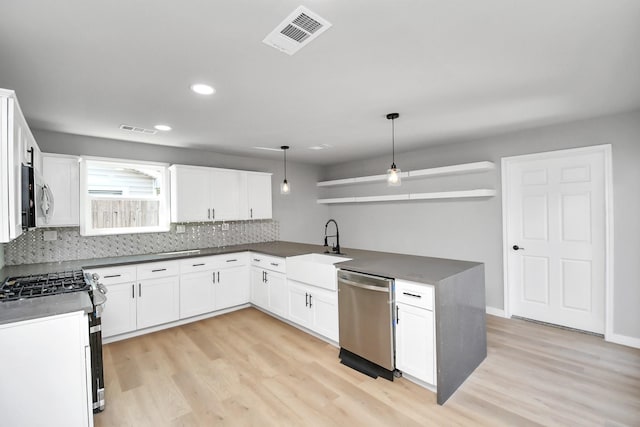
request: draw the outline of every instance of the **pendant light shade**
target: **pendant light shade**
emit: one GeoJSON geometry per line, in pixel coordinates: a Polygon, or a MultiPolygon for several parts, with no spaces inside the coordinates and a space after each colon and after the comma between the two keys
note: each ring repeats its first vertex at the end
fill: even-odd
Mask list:
{"type": "Polygon", "coordinates": [[[392,163],[390,167],[387,171],[387,182],[388,186],[401,186],[401,170],[396,166],[395,161],[395,131],[394,120],[399,117],[399,113],[390,113],[386,115],[387,119],[391,120],[392,124],[392,163]]]}
{"type": "Polygon", "coordinates": [[[284,179],[280,186],[280,192],[282,195],[286,195],[290,194],[291,189],[286,176],[286,152],[289,148],[289,146],[283,146],[279,147],[283,150],[284,156],[284,179]]]}

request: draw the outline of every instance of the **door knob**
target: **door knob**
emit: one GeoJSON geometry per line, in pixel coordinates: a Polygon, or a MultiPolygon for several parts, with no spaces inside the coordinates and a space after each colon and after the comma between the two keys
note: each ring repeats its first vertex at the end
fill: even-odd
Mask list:
{"type": "Polygon", "coordinates": [[[514,245],[512,248],[517,251],[518,250],[524,250],[524,248],[522,247],[517,246],[519,245],[514,245]]]}

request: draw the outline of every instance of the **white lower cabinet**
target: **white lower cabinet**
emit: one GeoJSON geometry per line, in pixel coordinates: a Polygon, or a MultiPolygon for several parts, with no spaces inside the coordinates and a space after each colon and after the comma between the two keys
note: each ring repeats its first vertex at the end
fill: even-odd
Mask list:
{"type": "Polygon", "coordinates": [[[157,325],[174,321],[179,319],[179,292],[178,261],[165,261],[149,263],[93,269],[87,269],[91,273],[97,273],[100,277],[99,282],[107,287],[107,298],[102,315],[102,336],[105,338],[157,325]]]}
{"type": "Polygon", "coordinates": [[[246,265],[248,257],[246,253],[237,253],[204,257],[195,257],[181,261],[180,268],[181,273],[180,280],[180,318],[182,319],[214,311],[249,303],[249,273],[246,265]]]}
{"type": "Polygon", "coordinates": [[[435,323],[433,307],[433,286],[396,280],[395,284],[396,300],[396,368],[404,373],[429,384],[436,385],[435,328],[435,323]]]}
{"type": "Polygon", "coordinates": [[[289,319],[294,322],[334,341],[338,341],[338,301],[336,292],[322,289],[292,280],[288,280],[288,301],[289,319]]]}
{"type": "Polygon", "coordinates": [[[216,283],[214,286],[214,309],[218,310],[249,303],[249,274],[247,266],[231,268],[221,269],[217,272],[216,283]]]}
{"type": "Polygon", "coordinates": [[[251,302],[255,305],[276,315],[287,318],[287,296],[286,263],[284,258],[256,253],[251,253],[251,302]]]}
{"type": "Polygon", "coordinates": [[[136,298],[135,300],[136,283],[125,283],[110,285],[108,287],[107,302],[104,306],[104,310],[102,314],[102,337],[109,337],[133,331],[137,329],[136,298]]]}
{"type": "Polygon", "coordinates": [[[91,373],[90,369],[91,355],[87,315],[83,312],[75,312],[0,325],[0,340],[2,347],[0,354],[0,365],[4,367],[0,384],[0,402],[1,426],[93,426],[91,373]]]}
{"type": "Polygon", "coordinates": [[[137,328],[140,329],[174,321],[179,319],[179,287],[180,285],[178,276],[165,277],[141,280],[138,283],[137,306],[137,328]]]}

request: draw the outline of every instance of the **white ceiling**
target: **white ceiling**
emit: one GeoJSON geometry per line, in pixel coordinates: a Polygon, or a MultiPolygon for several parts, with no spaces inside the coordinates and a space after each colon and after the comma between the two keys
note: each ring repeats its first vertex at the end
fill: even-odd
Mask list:
{"type": "Polygon", "coordinates": [[[254,150],[250,147],[290,145],[289,159],[325,164],[389,153],[391,129],[385,113],[400,112],[396,125],[396,148],[401,151],[543,125],[640,108],[640,0],[309,0],[160,0],[63,0],[1,0],[0,5],[0,87],[15,89],[27,119],[32,128],[273,158],[281,153],[254,150]],[[301,3],[334,25],[292,57],[262,43],[262,39],[301,3]],[[169,124],[174,130],[149,137],[118,130],[121,123],[150,128],[159,123],[169,124]],[[212,97],[196,96],[188,88],[194,82],[208,82],[218,90],[212,97]],[[314,152],[306,147],[329,143],[333,148],[314,152]]]}

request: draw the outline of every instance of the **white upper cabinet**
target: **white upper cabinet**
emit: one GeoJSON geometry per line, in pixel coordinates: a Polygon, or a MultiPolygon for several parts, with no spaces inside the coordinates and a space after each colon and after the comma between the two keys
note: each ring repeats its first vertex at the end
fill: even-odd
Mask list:
{"type": "Polygon", "coordinates": [[[211,200],[210,195],[211,191],[210,170],[206,168],[175,165],[170,167],[171,177],[171,222],[188,222],[211,221],[211,200]]]}
{"type": "Polygon", "coordinates": [[[209,193],[211,198],[211,219],[215,221],[220,220],[235,220],[240,219],[240,206],[242,182],[243,176],[241,171],[221,169],[211,169],[210,176],[210,180],[212,191],[209,193]]]}
{"type": "Polygon", "coordinates": [[[67,226],[79,226],[79,157],[54,154],[42,153],[42,174],[44,181],[53,195],[54,200],[53,213],[48,219],[40,215],[37,219],[37,226],[42,227],[67,226]]]}
{"type": "Polygon", "coordinates": [[[271,174],[264,173],[246,172],[247,204],[246,219],[272,219],[272,197],[271,174]]]}
{"type": "Polygon", "coordinates": [[[240,171],[180,165],[174,165],[170,167],[171,173],[171,212],[172,222],[193,222],[227,220],[239,219],[242,182],[242,175],[240,171]]]}
{"type": "Polygon", "coordinates": [[[33,165],[36,170],[40,170],[40,151],[21,111],[14,92],[9,90],[0,89],[0,233],[0,242],[7,242],[16,238],[22,233],[22,228],[21,167],[23,163],[27,164],[31,163],[31,149],[33,153],[33,165]]]}
{"type": "Polygon", "coordinates": [[[171,175],[171,222],[192,222],[271,218],[271,174],[181,165],[174,165],[170,167],[171,175]]]}

